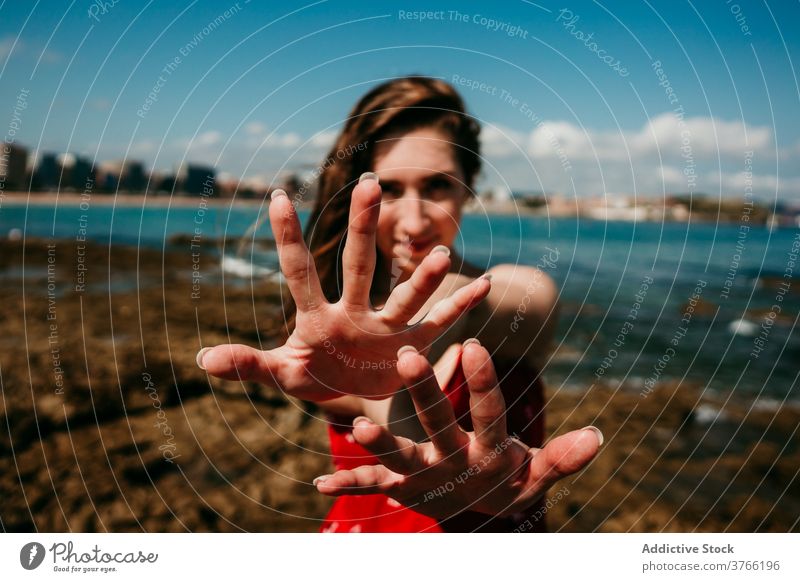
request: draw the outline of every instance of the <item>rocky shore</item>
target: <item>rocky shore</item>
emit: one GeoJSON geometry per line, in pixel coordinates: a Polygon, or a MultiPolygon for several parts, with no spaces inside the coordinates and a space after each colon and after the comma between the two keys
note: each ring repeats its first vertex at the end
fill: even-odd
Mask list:
{"type": "MultiPolygon", "coordinates": [[[[309,484],[314,477],[330,470],[325,424],[317,408],[256,385],[210,379],[195,365],[195,353],[203,346],[234,342],[269,346],[266,333],[280,316],[277,285],[227,280],[213,270],[213,248],[193,257],[187,244],[165,252],[141,248],[30,240],[0,243],[0,372],[2,428],[0,432],[0,522],[4,531],[315,531],[331,502],[309,484]]],[[[595,423],[607,437],[601,456],[587,469],[561,483],[545,516],[552,531],[797,531],[800,527],[800,436],[797,431],[800,410],[789,406],[753,406],[753,402],[705,394],[700,385],[659,385],[645,397],[624,387],[597,387],[589,391],[559,390],[559,378],[549,378],[547,423],[551,435],[595,423]]]]}

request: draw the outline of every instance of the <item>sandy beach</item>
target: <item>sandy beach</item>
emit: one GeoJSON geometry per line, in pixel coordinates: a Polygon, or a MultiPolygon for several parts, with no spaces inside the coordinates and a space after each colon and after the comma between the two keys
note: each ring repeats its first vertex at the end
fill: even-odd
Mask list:
{"type": "MultiPolygon", "coordinates": [[[[317,408],[261,386],[209,379],[194,363],[199,347],[232,342],[271,347],[265,334],[279,316],[279,289],[273,284],[195,278],[191,253],[129,247],[27,240],[1,243],[0,368],[2,426],[0,433],[0,518],[5,531],[282,531],[315,531],[331,502],[313,489],[311,479],[330,470],[325,423],[317,408]]],[[[697,384],[661,384],[645,397],[623,386],[601,386],[588,390],[559,390],[560,379],[548,376],[547,422],[550,435],[595,423],[606,435],[602,453],[588,469],[561,482],[547,515],[550,531],[694,531],[800,531],[800,436],[797,431],[799,410],[791,406],[754,406],[751,400],[707,395],[697,384]]]]}

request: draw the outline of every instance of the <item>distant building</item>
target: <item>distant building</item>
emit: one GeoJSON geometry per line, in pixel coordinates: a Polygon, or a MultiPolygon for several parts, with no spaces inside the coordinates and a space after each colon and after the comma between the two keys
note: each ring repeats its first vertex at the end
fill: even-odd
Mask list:
{"type": "Polygon", "coordinates": [[[172,174],[154,174],[152,181],[154,185],[153,188],[157,193],[169,194],[170,195],[175,194],[176,186],[176,177],[172,174]]]}
{"type": "Polygon", "coordinates": [[[504,204],[508,203],[512,201],[512,192],[507,186],[501,185],[494,187],[489,195],[492,202],[500,204],[504,204]]]}
{"type": "Polygon", "coordinates": [[[148,177],[144,169],[144,165],[142,162],[129,160],[102,162],[98,169],[98,180],[103,189],[112,192],[121,191],[131,193],[144,193],[147,187],[148,177]]]}
{"type": "Polygon", "coordinates": [[[548,202],[547,196],[544,192],[538,191],[515,191],[510,193],[520,206],[532,209],[538,209],[546,207],[548,202]]]}
{"type": "Polygon", "coordinates": [[[61,166],[58,161],[56,154],[50,153],[43,153],[36,166],[33,176],[33,184],[35,189],[42,190],[58,189],[61,173],[61,166]]]}
{"type": "Polygon", "coordinates": [[[216,195],[223,198],[229,198],[233,197],[240,187],[240,183],[238,179],[232,175],[227,173],[222,173],[216,177],[214,187],[216,195]]]}
{"type": "Polygon", "coordinates": [[[214,191],[216,170],[211,167],[189,164],[185,164],[177,174],[177,181],[179,185],[179,189],[183,192],[190,195],[199,195],[214,196],[214,191]]]}
{"type": "Polygon", "coordinates": [[[28,154],[27,149],[18,145],[11,143],[3,143],[0,147],[0,191],[23,190],[27,188],[27,164],[28,154]]]}
{"type": "Polygon", "coordinates": [[[148,177],[142,162],[136,161],[128,161],[125,165],[121,177],[121,188],[131,192],[144,192],[147,187],[148,177]]]}
{"type": "MultiPolygon", "coordinates": [[[[301,180],[297,174],[293,172],[287,172],[282,175],[277,183],[276,188],[284,189],[291,198],[304,200],[307,198],[299,193],[302,186],[301,180]]],[[[306,195],[306,192],[301,193],[306,195]]]]}
{"type": "MultiPolygon", "coordinates": [[[[248,199],[263,199],[267,194],[269,190],[269,182],[262,177],[259,176],[246,179],[241,182],[237,194],[237,198],[248,199]]],[[[293,191],[298,193],[298,190],[293,191]]]]}
{"type": "Polygon", "coordinates": [[[80,157],[75,157],[71,168],[70,177],[68,184],[77,191],[82,191],[86,189],[93,189],[95,178],[95,172],[92,163],[87,159],[80,157]]]}
{"type": "Polygon", "coordinates": [[[103,191],[112,192],[116,192],[119,186],[121,170],[121,164],[117,162],[102,162],[98,165],[97,172],[97,179],[98,187],[103,191]]]}
{"type": "Polygon", "coordinates": [[[547,195],[547,212],[549,216],[559,216],[563,217],[570,216],[576,216],[579,212],[579,205],[578,201],[574,196],[570,196],[560,193],[556,193],[547,195]]]}

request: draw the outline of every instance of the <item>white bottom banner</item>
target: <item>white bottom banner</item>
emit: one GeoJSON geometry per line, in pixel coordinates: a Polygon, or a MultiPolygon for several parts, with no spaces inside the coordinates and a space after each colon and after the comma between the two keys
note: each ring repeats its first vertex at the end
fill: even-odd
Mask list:
{"type": "Polygon", "coordinates": [[[0,570],[3,580],[93,579],[98,580],[163,580],[194,575],[203,580],[234,576],[239,580],[255,579],[346,580],[374,579],[383,582],[424,582],[436,575],[447,576],[446,580],[541,580],[550,575],[565,580],[608,578],[615,580],[800,580],[800,538],[795,534],[558,534],[536,535],[496,534],[367,534],[335,535],[313,534],[6,534],[0,537],[0,570]]]}

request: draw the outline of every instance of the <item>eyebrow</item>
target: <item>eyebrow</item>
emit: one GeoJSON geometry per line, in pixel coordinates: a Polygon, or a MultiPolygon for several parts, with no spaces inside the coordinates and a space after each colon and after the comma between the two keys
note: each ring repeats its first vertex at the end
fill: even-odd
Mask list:
{"type": "Polygon", "coordinates": [[[438,171],[425,177],[424,179],[427,180],[441,177],[446,178],[451,180],[455,179],[453,175],[455,172],[455,170],[451,172],[446,172],[438,171]]]}
{"type": "MultiPolygon", "coordinates": [[[[437,171],[422,178],[422,181],[430,181],[434,179],[443,178],[453,181],[456,180],[455,176],[451,173],[441,171],[437,171]]],[[[403,180],[388,178],[384,178],[380,180],[382,184],[390,184],[401,183],[403,180]]]]}

